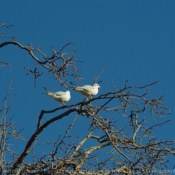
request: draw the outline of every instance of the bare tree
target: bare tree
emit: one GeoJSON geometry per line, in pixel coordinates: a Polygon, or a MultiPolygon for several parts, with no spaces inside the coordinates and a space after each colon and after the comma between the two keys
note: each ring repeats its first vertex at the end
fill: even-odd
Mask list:
{"type": "MultiPolygon", "coordinates": [[[[162,103],[163,97],[148,98],[148,93],[151,87],[159,82],[155,82],[142,86],[130,86],[126,80],[121,89],[117,89],[114,82],[112,80],[113,91],[105,93],[91,99],[78,102],[77,104],[66,105],[50,110],[41,110],[36,126],[36,130],[26,142],[24,149],[19,153],[14,152],[9,145],[14,143],[9,143],[7,137],[13,137],[24,140],[26,140],[20,135],[21,131],[17,131],[18,127],[14,126],[13,122],[13,118],[7,121],[6,116],[10,108],[11,102],[7,103],[8,95],[12,89],[10,82],[8,92],[4,92],[4,106],[1,110],[0,136],[0,161],[2,173],[21,174],[30,174],[34,173],[42,174],[89,175],[94,175],[131,174],[164,174],[162,173],[171,174],[167,167],[168,163],[167,159],[171,156],[175,157],[175,145],[173,140],[160,140],[153,136],[154,129],[167,124],[169,119],[159,123],[159,117],[170,114],[170,110],[162,103]],[[37,146],[35,142],[44,129],[65,117],[70,115],[74,115],[74,119],[65,131],[65,134],[60,136],[53,141],[48,141],[46,144],[54,146],[52,151],[45,154],[34,161],[25,163],[26,156],[32,152],[33,147],[37,146]],[[87,128],[88,134],[82,140],[77,143],[75,136],[74,140],[70,139],[72,135],[71,130],[79,116],[84,117],[84,120],[91,119],[91,123],[87,128]],[[55,113],[59,110],[61,114],[55,116],[47,121],[43,120],[43,117],[51,113],[55,113]],[[127,117],[129,122],[124,126],[120,126],[116,121],[121,120],[127,117]],[[96,144],[86,148],[83,145],[90,140],[95,140],[96,144]],[[5,162],[5,152],[12,154],[13,160],[5,162]],[[152,122],[147,124],[147,116],[149,117],[152,116],[152,122]],[[113,115],[116,120],[111,120],[113,115]],[[93,105],[95,101],[99,105],[93,105]],[[97,132],[101,134],[96,134],[97,132]]],[[[73,43],[68,43],[58,51],[51,48],[51,57],[47,56],[41,51],[39,47],[35,48],[30,44],[26,46],[1,32],[0,35],[8,40],[0,44],[0,50],[9,45],[13,45],[28,52],[31,57],[36,63],[36,67],[33,69],[25,67],[29,74],[33,74],[35,86],[38,77],[43,76],[43,72],[38,71],[39,66],[43,68],[42,70],[52,73],[61,86],[68,88],[68,78],[73,77],[78,81],[83,79],[76,74],[79,70],[74,63],[82,62],[74,57],[75,50],[68,53],[64,52],[65,48],[73,43]],[[41,58],[36,57],[36,52],[40,54],[41,58]]],[[[1,67],[10,66],[5,60],[1,60],[1,67]]],[[[104,70],[95,78],[95,83],[97,81],[104,70]]],[[[0,27],[12,27],[9,25],[1,24],[0,27]]]]}

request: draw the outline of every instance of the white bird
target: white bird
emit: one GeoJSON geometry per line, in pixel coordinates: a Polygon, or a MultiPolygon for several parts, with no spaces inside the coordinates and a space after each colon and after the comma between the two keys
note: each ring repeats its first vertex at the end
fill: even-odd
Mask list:
{"type": "Polygon", "coordinates": [[[71,96],[70,95],[70,91],[66,91],[66,92],[61,91],[55,92],[55,93],[48,90],[48,89],[44,87],[44,88],[47,92],[47,95],[54,99],[55,100],[59,102],[64,104],[65,105],[64,101],[65,102],[66,102],[70,100],[71,96]]]}
{"type": "Polygon", "coordinates": [[[73,86],[73,90],[74,90],[80,93],[86,97],[88,98],[88,97],[92,98],[92,96],[96,95],[98,92],[98,88],[102,88],[98,85],[100,84],[95,83],[93,86],[89,85],[85,85],[80,87],[81,86],[77,86],[71,82],[70,82],[73,86]]]}

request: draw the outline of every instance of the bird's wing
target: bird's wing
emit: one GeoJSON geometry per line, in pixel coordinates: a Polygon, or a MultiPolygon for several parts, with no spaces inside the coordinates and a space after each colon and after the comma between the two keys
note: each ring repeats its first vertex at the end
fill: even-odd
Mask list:
{"type": "Polygon", "coordinates": [[[88,93],[92,93],[94,91],[94,87],[93,87],[89,85],[84,85],[86,86],[81,87],[84,92],[90,94],[88,93]]]}
{"type": "Polygon", "coordinates": [[[81,89],[87,93],[89,93],[89,90],[88,90],[84,88],[81,89]]]}
{"type": "Polygon", "coordinates": [[[81,88],[87,91],[95,90],[94,89],[94,87],[89,85],[84,85],[86,86],[82,86],[81,88]]]}
{"type": "Polygon", "coordinates": [[[61,96],[66,94],[67,93],[63,92],[59,91],[61,92],[55,92],[54,94],[57,96],[61,96]]]}

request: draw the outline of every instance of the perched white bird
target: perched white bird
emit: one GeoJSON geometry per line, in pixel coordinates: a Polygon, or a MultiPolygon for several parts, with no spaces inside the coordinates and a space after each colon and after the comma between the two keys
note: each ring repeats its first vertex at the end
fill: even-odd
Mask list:
{"type": "Polygon", "coordinates": [[[46,88],[45,87],[43,88],[47,91],[47,95],[54,99],[55,100],[61,103],[66,104],[63,102],[66,102],[70,100],[71,96],[70,95],[70,91],[66,91],[66,92],[61,91],[55,92],[55,93],[50,91],[46,88]]]}
{"type": "Polygon", "coordinates": [[[98,88],[100,88],[99,84],[95,83],[93,86],[89,85],[85,85],[80,87],[81,86],[77,86],[71,82],[70,82],[73,86],[73,90],[74,90],[80,93],[86,97],[88,98],[88,97],[92,98],[92,96],[96,95],[98,92],[98,88]]]}

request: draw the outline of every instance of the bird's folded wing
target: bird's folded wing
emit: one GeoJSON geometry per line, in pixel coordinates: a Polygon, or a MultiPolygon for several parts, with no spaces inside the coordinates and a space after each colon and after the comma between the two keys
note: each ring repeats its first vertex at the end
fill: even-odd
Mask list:
{"type": "Polygon", "coordinates": [[[90,90],[91,91],[95,89],[93,88],[95,87],[91,86],[86,85],[86,86],[81,87],[85,90],[89,91],[90,90]]]}
{"type": "Polygon", "coordinates": [[[81,87],[85,88],[95,88],[93,86],[89,85],[85,85],[81,87]]]}
{"type": "Polygon", "coordinates": [[[85,88],[83,88],[81,89],[87,93],[89,93],[89,90],[85,88]]]}
{"type": "Polygon", "coordinates": [[[62,96],[58,94],[54,94],[55,96],[60,97],[62,96]]]}
{"type": "Polygon", "coordinates": [[[61,96],[67,94],[64,92],[58,92],[54,93],[56,96],[61,96]]]}

